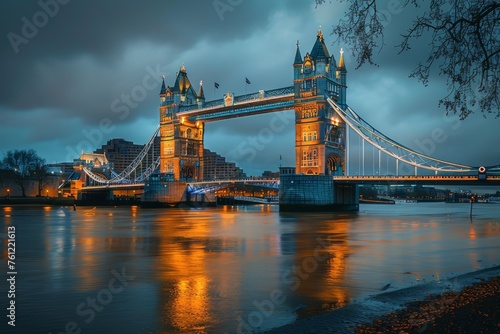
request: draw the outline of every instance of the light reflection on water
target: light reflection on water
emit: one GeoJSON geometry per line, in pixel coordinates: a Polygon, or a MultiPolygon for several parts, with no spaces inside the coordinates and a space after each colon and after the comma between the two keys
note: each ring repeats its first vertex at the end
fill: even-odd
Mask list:
{"type": "MultiPolygon", "coordinates": [[[[292,321],[296,318],[341,307],[355,298],[377,293],[389,283],[392,289],[498,264],[500,257],[500,205],[475,205],[473,221],[469,219],[469,204],[420,203],[401,205],[362,205],[358,214],[309,213],[297,214],[280,214],[275,206],[223,207],[212,209],[185,209],[149,210],[136,207],[114,207],[80,208],[75,212],[70,208],[18,206],[2,208],[0,220],[6,232],[8,224],[16,227],[17,292],[16,299],[18,321],[15,327],[24,333],[60,333],[70,322],[86,333],[233,333],[239,329],[264,329],[292,321]],[[115,279],[118,272],[130,278],[119,292],[120,282],[115,279]]],[[[2,261],[7,262],[6,240],[2,238],[2,261]]]]}

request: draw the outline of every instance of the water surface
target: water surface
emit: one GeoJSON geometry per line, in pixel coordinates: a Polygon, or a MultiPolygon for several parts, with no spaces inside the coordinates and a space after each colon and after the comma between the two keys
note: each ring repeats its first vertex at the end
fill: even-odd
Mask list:
{"type": "MultiPolygon", "coordinates": [[[[16,332],[25,333],[121,333],[232,333],[262,330],[291,322],[297,318],[338,308],[355,299],[389,289],[395,289],[500,264],[500,204],[478,204],[474,206],[474,218],[469,220],[469,204],[419,203],[399,205],[361,205],[359,214],[309,213],[279,214],[277,206],[242,206],[199,209],[143,209],[136,207],[79,207],[76,212],[69,207],[17,206],[0,208],[0,220],[2,228],[2,261],[7,264],[7,226],[16,226],[16,332]]],[[[1,306],[5,311],[7,291],[2,283],[1,306]]]]}

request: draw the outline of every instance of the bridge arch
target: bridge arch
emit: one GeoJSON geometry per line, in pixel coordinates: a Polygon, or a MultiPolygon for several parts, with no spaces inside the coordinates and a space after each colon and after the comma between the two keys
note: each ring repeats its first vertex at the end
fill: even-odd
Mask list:
{"type": "Polygon", "coordinates": [[[327,156],[327,161],[325,174],[328,175],[341,175],[343,174],[342,169],[342,158],[337,154],[331,154],[327,156]]]}
{"type": "Polygon", "coordinates": [[[183,165],[180,172],[181,176],[181,180],[191,181],[196,179],[196,168],[194,165],[190,164],[187,164],[183,165]]]}

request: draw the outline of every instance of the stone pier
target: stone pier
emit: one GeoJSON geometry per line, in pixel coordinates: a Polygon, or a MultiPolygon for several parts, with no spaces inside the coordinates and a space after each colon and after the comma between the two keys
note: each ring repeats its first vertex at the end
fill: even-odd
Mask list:
{"type": "Polygon", "coordinates": [[[279,209],[281,212],[314,211],[346,212],[359,210],[359,193],[357,185],[349,184],[335,184],[334,180],[332,176],[324,175],[312,175],[290,174],[290,175],[280,175],[279,204],[279,209]]]}

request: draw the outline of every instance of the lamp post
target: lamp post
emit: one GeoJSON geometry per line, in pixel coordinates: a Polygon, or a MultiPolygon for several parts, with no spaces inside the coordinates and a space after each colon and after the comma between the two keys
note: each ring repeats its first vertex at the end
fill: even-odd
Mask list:
{"type": "Polygon", "coordinates": [[[10,190],[8,187],[7,192],[7,197],[10,198],[10,190]]]}
{"type": "Polygon", "coordinates": [[[49,190],[47,188],[46,192],[46,196],[48,199],[49,195],[48,192],[49,194],[49,190]]]}
{"type": "Polygon", "coordinates": [[[474,204],[475,197],[473,194],[470,199],[470,205],[471,203],[470,210],[470,216],[469,216],[472,221],[473,202],[474,204]]]}

